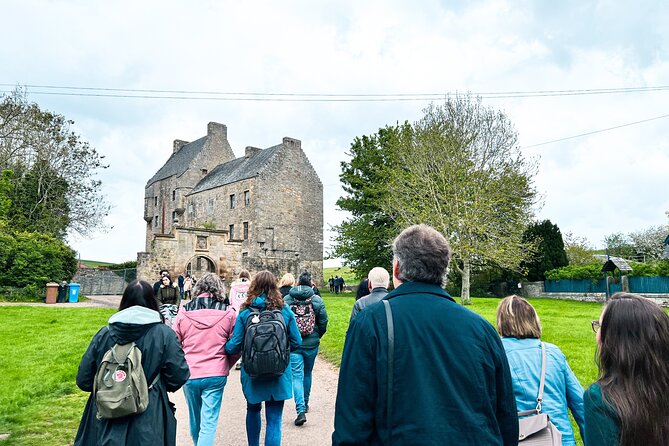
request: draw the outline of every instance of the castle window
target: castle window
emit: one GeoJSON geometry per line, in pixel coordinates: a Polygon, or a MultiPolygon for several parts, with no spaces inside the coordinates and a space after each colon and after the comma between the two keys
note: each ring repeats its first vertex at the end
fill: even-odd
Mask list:
{"type": "Polygon", "coordinates": [[[156,196],[154,196],[154,206],[157,206],[158,204],[158,197],[156,196]]]}
{"type": "Polygon", "coordinates": [[[176,211],[173,211],[172,214],[172,221],[175,222],[177,221],[177,216],[176,211]]]}
{"type": "Polygon", "coordinates": [[[243,257],[248,257],[248,252],[242,252],[242,257],[245,258],[243,257]]]}
{"type": "Polygon", "coordinates": [[[245,207],[249,207],[250,205],[250,192],[251,191],[248,190],[244,191],[244,199],[245,207]]]}
{"type": "Polygon", "coordinates": [[[235,207],[235,194],[230,194],[230,209],[234,209],[235,207]]]}
{"type": "Polygon", "coordinates": [[[209,199],[207,205],[207,213],[208,215],[212,215],[214,211],[214,201],[213,199],[209,199]]]}
{"type": "Polygon", "coordinates": [[[158,227],[158,216],[156,216],[158,215],[154,216],[154,227],[158,227]]]}
{"type": "Polygon", "coordinates": [[[201,174],[204,175],[202,176],[207,175],[208,171],[207,169],[201,169],[201,174]]]}
{"type": "Polygon", "coordinates": [[[229,226],[229,239],[232,240],[234,239],[234,224],[230,225],[229,226]]]}
{"type": "Polygon", "coordinates": [[[249,223],[247,222],[243,222],[243,238],[244,240],[248,240],[249,236],[249,223]]]}
{"type": "Polygon", "coordinates": [[[174,201],[176,198],[176,190],[173,190],[172,193],[172,200],[174,201]]]}
{"type": "Polygon", "coordinates": [[[189,203],[188,206],[188,213],[191,217],[194,213],[194,207],[192,203],[189,203]]]}

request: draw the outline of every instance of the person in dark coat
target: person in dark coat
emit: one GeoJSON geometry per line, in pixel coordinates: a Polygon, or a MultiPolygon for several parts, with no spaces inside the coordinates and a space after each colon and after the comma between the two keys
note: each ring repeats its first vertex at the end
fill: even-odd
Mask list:
{"type": "Polygon", "coordinates": [[[174,392],[181,388],[189,378],[189,370],[184,354],[173,330],[163,323],[151,285],[147,282],[135,280],[128,285],[122,297],[118,312],[109,319],[109,325],[101,328],[93,338],[80,363],[76,378],[77,386],[82,390],[90,393],[75,440],[74,446],[104,445],[109,446],[138,446],[151,445],[174,446],[176,442],[176,422],[174,405],[170,402],[166,392],[174,392]],[[125,344],[134,341],[142,353],[142,366],[148,383],[152,383],[156,377],[161,376],[149,390],[149,403],[147,409],[140,414],[114,419],[97,419],[97,411],[92,391],[96,373],[104,355],[114,344],[125,344]]]}
{"type": "Polygon", "coordinates": [[[310,301],[314,316],[314,322],[313,331],[309,333],[301,333],[302,345],[290,353],[292,375],[293,391],[297,415],[294,425],[301,426],[306,422],[306,414],[309,410],[309,400],[312,384],[312,374],[319,348],[321,338],[327,330],[328,318],[324,302],[320,296],[314,293],[312,286],[311,274],[305,270],[299,277],[297,286],[291,289],[289,295],[285,297],[286,304],[292,308],[299,302],[310,301]]]}
{"type": "Polygon", "coordinates": [[[369,272],[366,284],[368,293],[360,299],[356,301],[352,309],[350,320],[352,320],[361,310],[367,306],[380,301],[388,294],[388,289],[390,277],[388,271],[380,267],[375,267],[369,272]]]}
{"type": "Polygon", "coordinates": [[[169,275],[169,271],[165,269],[161,269],[159,273],[159,280],[154,283],[153,286],[154,295],[157,296],[158,294],[159,289],[162,284],[162,278],[166,275],[170,276],[169,275]]]}
{"type": "Polygon", "coordinates": [[[340,369],[332,445],[417,445],[502,446],[518,444],[518,423],[515,400],[509,367],[502,343],[493,326],[482,317],[458,304],[441,287],[451,255],[449,244],[443,235],[425,224],[406,228],[393,242],[393,281],[395,288],[381,302],[367,306],[352,320],[347,333],[340,369]],[[393,327],[394,340],[390,349],[388,323],[393,327]],[[386,316],[390,309],[391,319],[386,316]]]}
{"type": "Polygon", "coordinates": [[[356,290],[356,298],[355,296],[356,301],[357,301],[366,296],[370,294],[369,283],[369,278],[365,278],[360,281],[360,282],[356,290]]]}
{"type": "Polygon", "coordinates": [[[291,289],[295,286],[296,282],[294,275],[290,273],[287,273],[283,275],[278,284],[278,287],[282,297],[287,296],[291,289]]]}

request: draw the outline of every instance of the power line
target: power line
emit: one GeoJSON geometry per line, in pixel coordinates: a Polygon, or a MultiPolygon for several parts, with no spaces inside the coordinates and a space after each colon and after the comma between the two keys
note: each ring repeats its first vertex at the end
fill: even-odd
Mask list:
{"type": "Polygon", "coordinates": [[[588,132],[566,137],[561,138],[540,143],[530,145],[521,147],[524,149],[536,147],[554,143],[577,138],[591,135],[608,131],[630,126],[661,119],[669,117],[669,113],[664,115],[658,116],[642,120],[619,125],[603,129],[588,132]]]}
{"type": "MultiPolygon", "coordinates": [[[[23,87],[44,89],[40,91],[31,91],[30,94],[98,97],[153,99],[206,100],[241,101],[315,102],[374,102],[439,100],[457,94],[453,92],[413,93],[381,93],[377,94],[341,93],[284,93],[250,92],[197,91],[189,90],[134,89],[78,86],[66,86],[27,84],[23,87]],[[66,90],[64,91],[43,91],[45,90],[66,90]]],[[[669,90],[669,86],[657,86],[587,89],[518,91],[484,92],[471,92],[471,94],[487,99],[546,97],[639,93],[665,91],[669,90]]],[[[0,87],[13,87],[17,84],[0,83],[0,87]]]]}

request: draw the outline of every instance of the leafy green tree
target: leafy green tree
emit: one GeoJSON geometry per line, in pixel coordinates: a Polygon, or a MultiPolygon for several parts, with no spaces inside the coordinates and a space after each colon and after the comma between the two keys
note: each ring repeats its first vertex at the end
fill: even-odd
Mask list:
{"type": "Polygon", "coordinates": [[[0,106],[0,170],[13,170],[11,201],[8,222],[18,230],[35,231],[47,233],[62,239],[69,230],[85,236],[104,227],[103,217],[108,213],[109,207],[101,193],[101,183],[96,177],[98,171],[107,167],[103,162],[104,158],[75,132],[71,128],[73,122],[58,114],[40,109],[37,104],[29,102],[23,90],[17,89],[10,95],[1,97],[0,106]]]}
{"type": "Polygon", "coordinates": [[[636,257],[636,250],[631,240],[628,235],[618,232],[606,236],[604,240],[605,241],[608,253],[612,256],[621,257],[627,259],[632,259],[636,257]]]}
{"type": "Polygon", "coordinates": [[[387,180],[389,189],[383,208],[400,228],[411,224],[424,223],[431,225],[448,237],[453,248],[453,260],[451,264],[460,274],[462,279],[461,300],[467,304],[470,299],[470,278],[472,265],[494,264],[508,270],[521,270],[521,261],[531,256],[535,249],[533,241],[523,241],[522,234],[531,220],[533,207],[537,200],[537,194],[532,182],[537,166],[523,157],[517,143],[517,134],[508,118],[503,112],[484,107],[480,99],[466,96],[448,98],[442,106],[431,105],[425,111],[424,117],[413,126],[413,138],[400,140],[396,146],[392,173],[387,180]]]}
{"type": "Polygon", "coordinates": [[[660,259],[664,251],[664,241],[669,234],[669,227],[665,225],[659,225],[655,226],[651,226],[642,230],[631,232],[628,237],[634,248],[638,256],[642,257],[642,260],[646,261],[660,259]]]}
{"type": "Polygon", "coordinates": [[[330,256],[343,258],[344,264],[350,267],[357,278],[365,277],[372,268],[380,266],[390,270],[392,262],[392,240],[398,234],[393,221],[381,206],[388,193],[387,180],[390,173],[389,168],[393,163],[393,151],[397,141],[411,133],[411,126],[406,123],[394,127],[390,126],[380,129],[376,134],[355,139],[351,145],[350,152],[351,160],[342,162],[340,178],[344,189],[347,195],[338,199],[337,204],[341,209],[350,212],[350,217],[339,225],[333,228],[336,234],[334,238],[334,249],[330,256]]]}
{"type": "Polygon", "coordinates": [[[549,270],[569,265],[568,259],[564,247],[562,235],[558,226],[554,224],[549,220],[533,223],[524,231],[523,238],[526,241],[531,241],[535,242],[537,246],[537,250],[533,258],[529,261],[523,262],[523,266],[527,269],[527,279],[530,281],[540,281],[545,280],[545,272],[549,270]]]}
{"type": "Polygon", "coordinates": [[[566,232],[563,237],[564,245],[568,260],[568,265],[587,265],[592,263],[596,260],[593,255],[594,251],[586,237],[576,236],[573,232],[566,232]]]}

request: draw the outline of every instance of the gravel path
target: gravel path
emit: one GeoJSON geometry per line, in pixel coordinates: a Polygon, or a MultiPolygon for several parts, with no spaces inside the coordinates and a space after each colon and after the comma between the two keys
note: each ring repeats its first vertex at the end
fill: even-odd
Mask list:
{"type": "MultiPolygon", "coordinates": [[[[293,425],[296,416],[294,400],[285,401],[283,416],[282,444],[289,446],[319,446],[331,444],[334,418],[334,405],[337,391],[338,369],[318,357],[313,373],[313,383],[310,401],[310,411],[307,415],[307,423],[300,427],[293,425]]],[[[216,436],[216,444],[235,446],[242,446],[247,444],[245,427],[246,401],[242,393],[240,379],[240,371],[231,370],[224,392],[221,411],[216,436]]],[[[170,394],[170,398],[177,406],[177,446],[189,446],[193,444],[190,437],[187,407],[182,389],[174,394],[170,394]]],[[[264,420],[261,435],[261,445],[264,440],[264,420]]]]}

